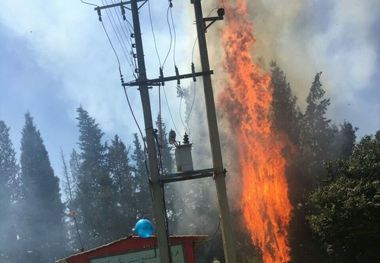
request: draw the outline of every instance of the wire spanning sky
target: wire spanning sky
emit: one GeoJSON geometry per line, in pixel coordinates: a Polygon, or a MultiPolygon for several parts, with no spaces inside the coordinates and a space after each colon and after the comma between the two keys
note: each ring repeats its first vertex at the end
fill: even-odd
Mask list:
{"type": "MultiPolygon", "coordinates": [[[[78,135],[76,125],[76,109],[80,104],[99,122],[108,139],[117,133],[126,141],[131,141],[131,135],[137,131],[128,108],[120,83],[117,62],[93,6],[86,5],[77,0],[59,1],[27,0],[2,0],[0,4],[0,117],[11,129],[11,137],[18,153],[20,146],[21,131],[24,121],[24,113],[30,110],[45,142],[56,174],[61,175],[60,146],[67,157],[76,144],[78,135]]],[[[280,0],[254,0],[252,4],[252,15],[257,25],[258,50],[268,62],[274,57],[288,74],[289,80],[294,82],[301,101],[307,92],[306,80],[311,83],[314,73],[324,71],[322,80],[332,103],[330,114],[337,123],[347,120],[360,128],[359,135],[373,133],[380,128],[380,74],[377,70],[380,66],[380,2],[376,0],[355,1],[350,0],[333,3],[328,0],[292,1],[288,3],[280,0]],[[300,82],[296,76],[302,76],[300,82]],[[312,69],[306,72],[304,68],[312,69]]],[[[168,0],[151,0],[151,16],[161,63],[164,61],[172,38],[172,48],[165,64],[165,75],[174,75],[174,59],[181,73],[191,72],[192,49],[195,38],[195,31],[193,11],[190,1],[173,1],[173,16],[176,32],[176,56],[173,58],[173,27],[171,39],[167,19],[168,0]]],[[[133,59],[131,60],[128,23],[122,21],[120,9],[108,13],[102,12],[103,21],[120,58],[125,81],[133,80],[133,59]],[[124,49],[120,48],[119,41],[113,30],[111,19],[120,32],[119,37],[124,49]]],[[[141,20],[148,77],[155,78],[159,76],[159,66],[151,30],[148,5],[141,8],[141,20]]],[[[179,101],[174,83],[164,87],[172,110],[173,119],[181,133],[184,129],[179,117],[179,101]]],[[[136,88],[129,88],[128,92],[138,121],[143,124],[139,95],[136,88]]],[[[158,95],[156,89],[151,91],[154,117],[158,111],[158,95]]],[[[164,100],[163,103],[163,117],[169,128],[174,128],[164,100]]],[[[205,14],[219,5],[208,2],[205,14]]],[[[111,3],[116,0],[94,0],[95,4],[111,3]]],[[[131,21],[129,10],[125,15],[131,21]]],[[[210,54],[214,47],[209,46],[210,54]]]]}

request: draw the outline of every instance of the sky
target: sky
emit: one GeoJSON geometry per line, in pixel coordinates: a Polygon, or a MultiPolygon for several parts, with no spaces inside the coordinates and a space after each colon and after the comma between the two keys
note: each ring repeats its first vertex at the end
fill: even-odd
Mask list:
{"type": "MultiPolygon", "coordinates": [[[[85,5],[78,0],[56,1],[1,0],[0,7],[0,117],[11,129],[11,138],[19,155],[21,132],[24,122],[24,114],[29,111],[42,135],[54,169],[58,176],[62,175],[61,148],[67,158],[73,148],[77,148],[76,108],[81,105],[96,119],[109,140],[115,133],[128,142],[137,130],[130,113],[120,84],[117,61],[92,5],[85,5]]],[[[379,0],[309,1],[254,0],[250,2],[252,17],[255,24],[257,44],[253,51],[257,57],[262,57],[265,61],[276,60],[284,70],[300,99],[301,107],[315,73],[323,71],[322,80],[331,100],[329,115],[335,122],[350,121],[359,128],[359,136],[373,133],[380,128],[380,43],[380,4],[379,0]]],[[[189,1],[173,1],[173,19],[175,23],[176,38],[175,57],[173,45],[164,68],[166,76],[174,74],[174,60],[181,73],[189,72],[192,59],[192,49],[195,37],[194,15],[189,1]]],[[[167,0],[155,0],[150,3],[152,20],[158,52],[162,63],[170,46],[170,34],[167,23],[167,0]]],[[[159,66],[151,31],[148,4],[140,9],[146,63],[150,79],[158,76],[159,66]]],[[[164,119],[170,128],[176,127],[182,134],[185,128],[179,119],[184,110],[176,96],[176,86],[174,82],[165,86],[173,119],[172,123],[164,98],[162,103],[164,119]]],[[[103,19],[122,64],[122,70],[126,81],[133,79],[132,72],[121,49],[107,16],[104,12],[103,19]]],[[[128,93],[132,101],[132,106],[139,122],[143,126],[141,106],[137,88],[129,88],[128,93]]],[[[154,117],[158,111],[158,92],[154,87],[150,92],[154,117]]],[[[218,4],[210,1],[204,11],[205,15],[218,4]]],[[[210,53],[218,49],[218,38],[209,47],[210,53]]],[[[125,40],[128,34],[128,26],[124,22],[125,40]]],[[[100,5],[106,1],[96,0],[91,2],[100,5]]],[[[214,80],[221,73],[217,68],[214,80]]],[[[117,13],[113,13],[113,17],[117,23],[117,13]]],[[[172,27],[172,44],[174,35],[172,27]]],[[[127,12],[128,20],[131,14],[127,12]]]]}

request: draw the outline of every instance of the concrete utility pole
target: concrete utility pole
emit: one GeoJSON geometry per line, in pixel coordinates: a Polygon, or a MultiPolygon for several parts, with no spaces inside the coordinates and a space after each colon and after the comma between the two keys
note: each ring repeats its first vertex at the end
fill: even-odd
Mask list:
{"type": "Polygon", "coordinates": [[[155,218],[158,242],[158,246],[160,253],[160,259],[161,263],[171,263],[171,257],[167,233],[166,217],[165,213],[166,213],[164,202],[164,196],[161,183],[159,179],[159,168],[157,160],[157,156],[154,138],[154,132],[151,111],[150,101],[147,80],[146,71],[143,48],[140,25],[137,0],[131,0],[131,10],[133,19],[134,33],[138,66],[138,78],[140,94],[143,109],[145,129],[149,163],[150,185],[153,197],[153,207],[155,218]]]}
{"type": "Polygon", "coordinates": [[[101,10],[109,8],[122,7],[122,15],[124,15],[124,5],[130,4],[132,8],[128,8],[132,13],[134,32],[135,44],[131,46],[136,48],[137,61],[138,67],[138,80],[127,83],[122,82],[122,86],[139,86],[141,100],[143,108],[149,164],[150,186],[153,196],[153,207],[156,225],[158,243],[158,247],[160,251],[160,263],[172,263],[168,239],[167,230],[165,203],[163,191],[163,185],[169,183],[202,178],[214,176],[217,192],[225,257],[226,263],[236,263],[236,259],[235,242],[233,236],[231,225],[231,221],[225,182],[225,171],[223,165],[216,114],[214,98],[211,79],[212,70],[210,70],[205,32],[208,27],[218,20],[222,20],[224,15],[224,8],[218,9],[218,16],[203,18],[201,0],[190,0],[194,5],[201,62],[202,68],[202,72],[195,72],[195,68],[192,64],[192,72],[188,74],[179,74],[178,69],[175,76],[164,77],[161,70],[160,77],[155,79],[147,79],[139,17],[139,8],[145,4],[146,0],[132,0],[124,2],[116,3],[100,7],[95,8],[101,21],[101,10]],[[155,143],[155,138],[152,119],[148,86],[157,86],[164,85],[165,82],[174,81],[180,82],[181,79],[192,78],[195,82],[197,77],[203,76],[204,91],[207,116],[212,154],[213,168],[194,171],[190,171],[160,176],[155,143]],[[139,7],[138,2],[145,2],[139,7]]]}
{"type": "MultiPolygon", "coordinates": [[[[205,75],[203,78],[204,91],[209,133],[212,155],[213,166],[215,175],[214,176],[217,192],[220,216],[221,216],[221,225],[225,258],[227,263],[236,263],[236,255],[235,242],[232,231],[231,224],[231,220],[227,195],[226,189],[225,176],[221,151],[215,106],[213,91],[212,86],[211,75],[205,75]]],[[[202,71],[206,72],[210,71],[210,68],[208,55],[206,37],[206,26],[202,11],[201,0],[191,0],[194,6],[200,55],[202,71]]]]}

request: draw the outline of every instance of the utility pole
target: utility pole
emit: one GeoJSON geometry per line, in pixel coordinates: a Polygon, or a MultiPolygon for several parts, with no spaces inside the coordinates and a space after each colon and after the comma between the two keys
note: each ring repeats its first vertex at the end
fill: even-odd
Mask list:
{"type": "MultiPolygon", "coordinates": [[[[232,231],[231,224],[231,220],[227,195],[226,189],[225,176],[221,151],[215,106],[213,91],[212,86],[211,75],[204,75],[203,80],[205,99],[206,109],[208,124],[214,172],[214,179],[216,185],[221,223],[222,234],[225,259],[227,263],[236,263],[236,255],[235,242],[232,231]]],[[[201,0],[191,0],[194,6],[200,55],[202,70],[204,72],[210,71],[209,61],[207,48],[206,35],[205,35],[207,27],[202,12],[201,0]]]]}
{"type": "Polygon", "coordinates": [[[166,211],[164,203],[164,196],[162,187],[163,187],[159,179],[159,168],[157,160],[157,156],[154,138],[154,133],[150,102],[147,80],[146,71],[140,25],[139,16],[138,0],[131,0],[131,10],[132,14],[137,57],[138,69],[138,78],[140,95],[143,109],[146,138],[149,163],[150,185],[153,197],[153,207],[157,232],[158,246],[160,253],[160,261],[163,263],[171,263],[171,257],[167,233],[166,211]]]}
{"type": "Polygon", "coordinates": [[[161,67],[159,78],[153,79],[147,79],[144,56],[139,17],[139,10],[146,2],[146,0],[129,0],[129,1],[117,3],[95,8],[101,21],[101,10],[109,8],[121,7],[123,17],[125,13],[125,5],[130,4],[131,8],[126,8],[132,12],[134,34],[135,44],[131,46],[136,48],[136,52],[138,69],[138,78],[134,81],[126,83],[122,82],[122,86],[139,86],[140,94],[143,109],[149,165],[150,185],[153,201],[153,207],[157,231],[158,246],[160,253],[160,263],[171,263],[171,257],[167,231],[167,227],[165,203],[163,191],[163,185],[169,183],[208,177],[213,177],[216,185],[221,223],[224,251],[226,263],[236,263],[236,259],[235,242],[233,237],[229,207],[226,189],[225,176],[219,138],[214,98],[211,79],[212,70],[210,70],[205,33],[208,27],[218,20],[223,20],[224,12],[223,8],[217,9],[218,16],[203,18],[201,0],[191,0],[195,13],[198,39],[202,68],[202,72],[196,72],[193,63],[191,68],[192,72],[187,74],[180,74],[176,68],[176,76],[164,77],[161,67]],[[160,175],[155,144],[155,137],[151,112],[149,93],[150,86],[160,86],[165,84],[165,82],[175,81],[179,84],[181,79],[192,78],[195,82],[197,77],[203,76],[203,81],[207,116],[212,156],[213,168],[194,171],[189,171],[166,175],[160,175]],[[139,7],[137,2],[144,2],[139,7]],[[209,22],[207,26],[205,22],[209,22]]]}

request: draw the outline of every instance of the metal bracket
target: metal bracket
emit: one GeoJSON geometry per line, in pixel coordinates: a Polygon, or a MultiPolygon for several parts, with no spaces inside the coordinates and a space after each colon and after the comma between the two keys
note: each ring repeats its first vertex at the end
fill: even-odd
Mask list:
{"type": "Polygon", "coordinates": [[[138,80],[122,84],[124,86],[138,86],[142,84],[144,84],[152,86],[158,86],[163,85],[165,81],[177,81],[181,79],[189,78],[193,78],[206,75],[210,75],[214,73],[211,69],[210,71],[206,72],[198,72],[186,74],[179,75],[168,77],[164,77],[160,76],[159,78],[147,80],[142,82],[138,80]]]}
{"type": "Polygon", "coordinates": [[[211,169],[206,169],[195,171],[180,173],[171,174],[162,176],[159,179],[162,184],[175,182],[189,180],[204,178],[209,177],[213,177],[214,173],[214,169],[210,168],[211,169]]]}
{"type": "Polygon", "coordinates": [[[224,8],[219,8],[217,11],[218,16],[210,17],[203,18],[203,21],[205,25],[205,29],[204,27],[205,33],[209,27],[214,23],[219,20],[223,20],[224,19],[224,15],[225,13],[224,8]],[[208,24],[206,24],[206,22],[211,22],[208,24]]]}

